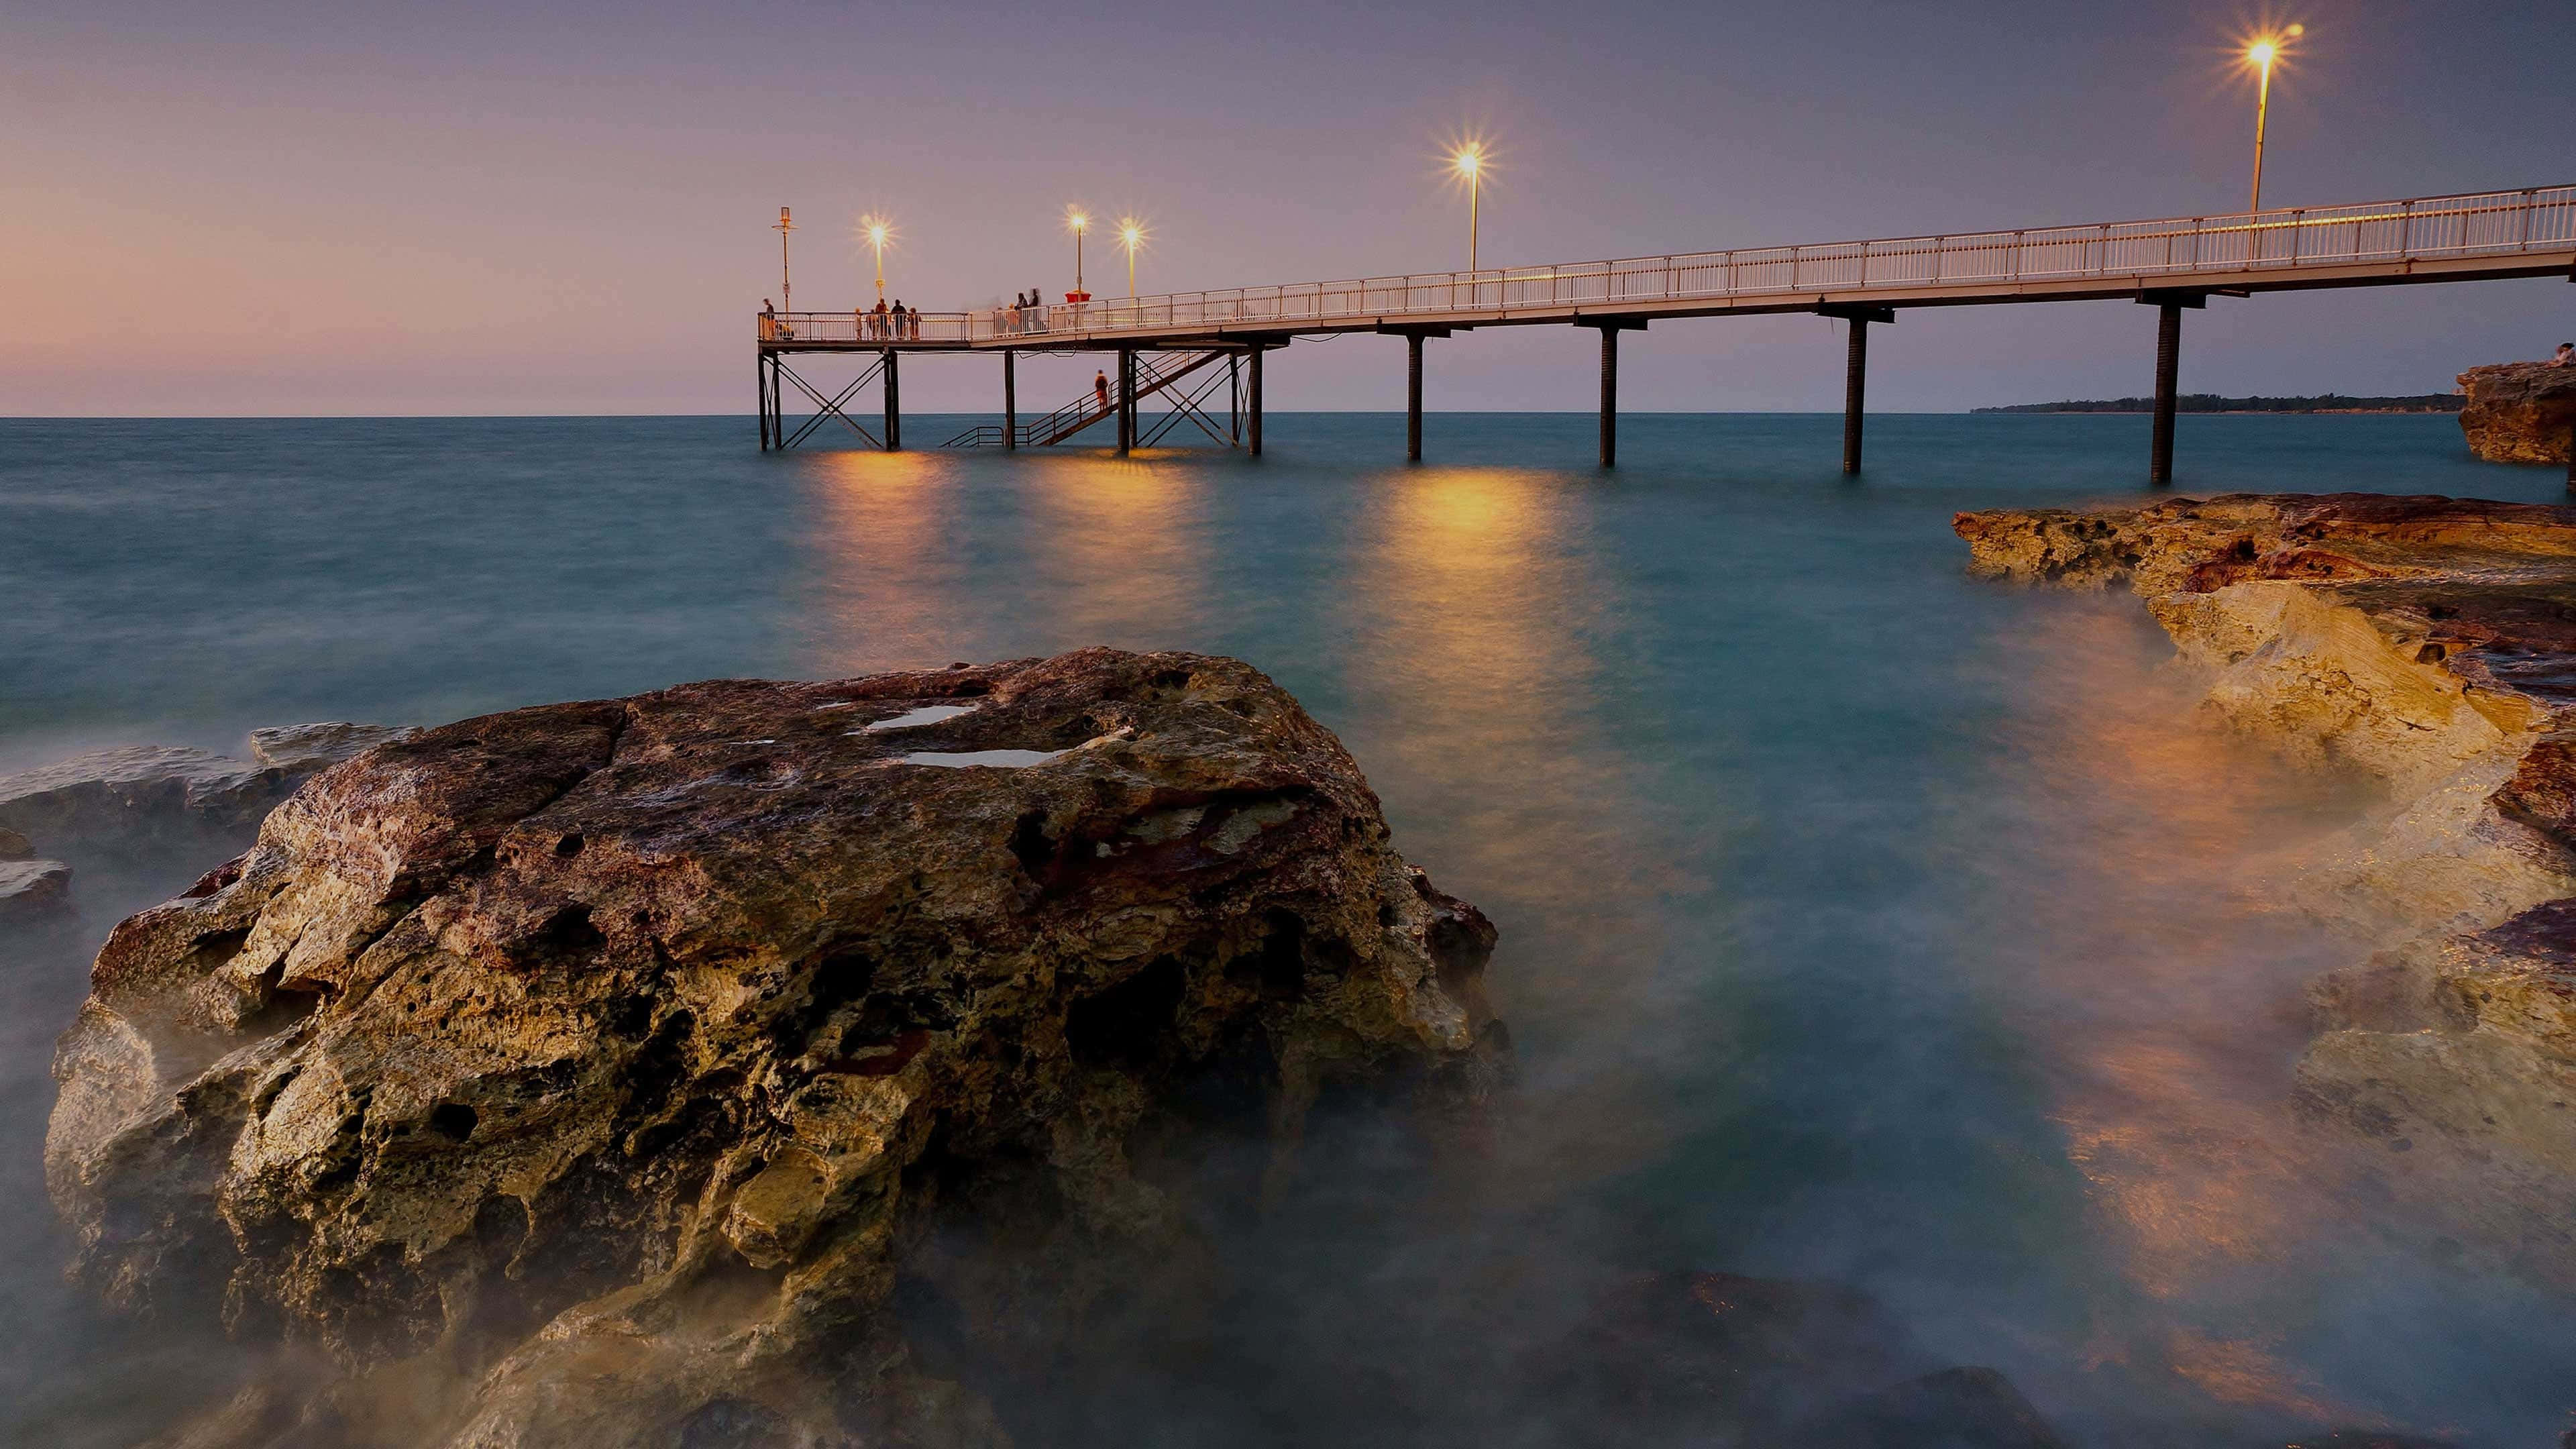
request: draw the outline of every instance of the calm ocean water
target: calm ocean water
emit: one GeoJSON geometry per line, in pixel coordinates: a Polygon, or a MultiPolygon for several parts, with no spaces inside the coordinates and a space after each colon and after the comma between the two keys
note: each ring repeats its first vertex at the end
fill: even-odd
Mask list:
{"type": "MultiPolygon", "coordinates": [[[[1470,1233],[1540,1235],[1588,1274],[1667,1265],[1842,1279],[1869,1287],[1945,1360],[1995,1364],[2086,1444],[2248,1443],[2330,1422],[2400,1424],[2498,1445],[2542,1443],[2576,1407],[2576,1314],[2331,1195],[2283,1114],[2301,981],[2352,954],[2247,891],[2264,862],[2348,818],[2352,801],[2206,729],[2136,602],[2028,592],[1966,580],[1953,510],[2145,497],[2143,417],[1874,417],[1865,475],[1838,475],[1838,416],[1629,416],[1615,473],[1592,468],[1589,415],[1435,415],[1426,466],[1403,466],[1401,416],[1274,416],[1271,456],[812,452],[761,457],[750,419],[0,422],[0,771],[101,743],[170,740],[234,750],[249,727],[317,719],[419,722],[720,675],[817,676],[1107,644],[1234,653],[1267,669],[1349,744],[1384,797],[1402,850],[1502,926],[1493,984],[1523,1058],[1510,1181],[1470,1233]]],[[[80,995],[77,955],[170,880],[85,878],[78,941],[14,947],[0,1038],[0,1314],[34,1342],[0,1373],[0,1424],[51,1443],[94,1396],[82,1309],[52,1282],[61,1254],[37,1176],[49,1044],[80,995]]],[[[2471,463],[2449,417],[2184,417],[2178,467],[2187,490],[2431,492],[2559,502],[2559,473],[2471,463]]],[[[1346,1333],[1397,1285],[1436,1280],[1443,1249],[1397,1235],[1318,1267],[1301,1333],[1346,1333]]],[[[944,437],[965,419],[917,418],[915,438],[944,437]]]]}

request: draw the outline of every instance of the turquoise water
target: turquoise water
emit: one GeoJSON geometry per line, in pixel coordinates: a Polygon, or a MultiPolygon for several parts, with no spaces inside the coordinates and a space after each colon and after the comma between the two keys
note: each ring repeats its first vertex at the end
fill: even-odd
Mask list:
{"type": "MultiPolygon", "coordinates": [[[[720,675],[817,676],[1107,644],[1234,653],[1267,669],[1348,742],[1381,793],[1405,853],[1501,924],[1493,987],[1522,1053],[1523,1101],[1483,1210],[1435,1240],[1408,1231],[1341,1242],[1281,1333],[1396,1345],[1461,1324],[1534,1339],[1604,1274],[1668,1265],[1843,1279],[1872,1289],[1945,1361],[1996,1364],[2084,1444],[2250,1443],[2331,1423],[2394,1423],[2492,1444],[2535,1443],[2576,1413],[2576,1318],[2335,1188],[2282,1116],[2301,981],[2353,954],[2248,896],[2264,862],[2350,817],[2352,800],[2209,731],[2136,602],[2020,591],[1966,580],[1953,510],[2145,497],[2143,417],[1874,417],[1866,473],[1841,477],[1837,416],[1629,416],[1615,473],[1594,469],[1589,415],[1435,415],[1426,466],[1403,466],[1401,416],[1274,415],[1270,455],[756,453],[749,419],[0,422],[0,771],[99,743],[174,740],[234,750],[249,727],[313,719],[424,721],[720,675]],[[1461,1244],[1517,1241],[1566,1270],[1507,1322],[1437,1291],[1461,1244]]],[[[2435,492],[2559,502],[2559,472],[2475,465],[2446,417],[2184,417],[2178,470],[2188,490],[2435,492]]],[[[0,1233],[23,1245],[0,1288],[16,1322],[86,1322],[58,1289],[34,1159],[51,1096],[42,1056],[80,994],[75,960],[115,918],[172,882],[86,876],[78,941],[20,948],[0,1051],[0,1233]]],[[[80,1351],[23,1354],[0,1386],[33,1422],[79,1395],[80,1351]]],[[[920,417],[906,431],[937,439],[972,420],[920,417]]]]}

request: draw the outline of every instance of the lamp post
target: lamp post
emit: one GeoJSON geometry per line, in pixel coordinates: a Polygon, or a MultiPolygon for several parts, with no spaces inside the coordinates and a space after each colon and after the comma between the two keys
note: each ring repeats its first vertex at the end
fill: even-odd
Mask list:
{"type": "Polygon", "coordinates": [[[1083,242],[1089,219],[1080,209],[1076,208],[1067,212],[1067,224],[1076,239],[1077,274],[1075,292],[1080,300],[1087,300],[1087,290],[1084,279],[1083,252],[1083,242]]]}
{"type": "Polygon", "coordinates": [[[2269,83],[2274,64],[2286,46],[2286,42],[2303,35],[2304,25],[2292,24],[2278,36],[2259,38],[2247,47],[2245,57],[2258,71],[2257,121],[2249,214],[2259,213],[2267,121],[2269,83]]]}
{"type": "Polygon", "coordinates": [[[890,233],[890,225],[881,218],[871,215],[862,218],[861,225],[873,251],[877,300],[881,306],[885,299],[885,282],[883,268],[883,252],[890,233]]]}
{"type": "Polygon", "coordinates": [[[1137,297],[1135,270],[1136,264],[1136,253],[1146,235],[1141,223],[1130,216],[1120,220],[1120,242],[1126,253],[1127,267],[1131,301],[1137,297]]]}
{"type": "Polygon", "coordinates": [[[1455,171],[1468,180],[1470,191],[1470,264],[1468,269],[1471,275],[1478,270],[1478,242],[1480,187],[1483,159],[1481,143],[1472,143],[1460,148],[1452,158],[1455,171]]]}
{"type": "Polygon", "coordinates": [[[784,314],[792,311],[792,290],[789,280],[789,234],[793,229],[789,206],[781,206],[779,219],[773,228],[781,233],[782,263],[781,310],[784,314]]]}

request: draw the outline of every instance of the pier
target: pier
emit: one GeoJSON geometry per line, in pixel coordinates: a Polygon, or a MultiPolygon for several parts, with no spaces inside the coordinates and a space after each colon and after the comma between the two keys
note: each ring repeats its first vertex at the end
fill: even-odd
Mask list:
{"type": "Polygon", "coordinates": [[[894,317],[862,311],[761,314],[756,323],[762,448],[793,447],[836,420],[874,447],[900,448],[899,358],[908,353],[1000,353],[1005,424],[966,430],[949,446],[1056,446],[1111,418],[1122,454],[1191,421],[1218,444],[1262,451],[1262,357],[1301,338],[1360,332],[1402,338],[1407,349],[1407,453],[1420,459],[1424,343],[1478,327],[1568,325],[1600,332],[1599,463],[1615,465],[1619,333],[1666,321],[1802,312],[1841,320],[1848,326],[1843,470],[1861,469],[1868,327],[1893,323],[1902,308],[2125,299],[2157,308],[2150,481],[2170,483],[2183,311],[2265,292],[2576,276],[2576,184],[2350,205],[1632,257],[1625,259],[1264,286],[894,317]],[[1016,354],[1094,352],[1116,357],[1110,387],[1024,425],[1017,414],[1016,354]],[[835,353],[871,356],[859,379],[829,396],[794,371],[791,356],[835,353]],[[873,381],[883,413],[874,431],[847,410],[873,381]],[[1149,397],[1171,404],[1150,438],[1140,438],[1137,405],[1149,397]],[[790,430],[784,384],[817,409],[790,430]],[[1224,422],[1212,402],[1218,379],[1229,384],[1224,422]]]}

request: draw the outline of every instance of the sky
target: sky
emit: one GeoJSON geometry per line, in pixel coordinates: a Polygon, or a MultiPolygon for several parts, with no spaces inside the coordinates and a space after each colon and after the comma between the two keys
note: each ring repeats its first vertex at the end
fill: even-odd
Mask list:
{"type": "MultiPolygon", "coordinates": [[[[1149,222],[1137,283],[1146,292],[1450,269],[1465,264],[1466,200],[1443,172],[1444,143],[1480,136],[1494,158],[1480,211],[1486,266],[2214,212],[2243,206],[2252,146],[2252,85],[2230,62],[2243,36],[2295,20],[2307,30],[2274,82],[2265,199],[2316,205],[2576,181],[2576,6],[2560,1],[2282,0],[2268,13],[2233,3],[1553,3],[1094,5],[718,3],[435,4],[12,0],[0,12],[0,416],[750,412],[751,313],[778,289],[777,207],[794,206],[796,304],[846,308],[871,290],[857,216],[892,217],[889,293],[933,312],[1072,286],[1068,204],[1149,222]]],[[[2576,285],[2519,281],[2220,299],[2185,318],[2185,391],[2399,393],[2446,391],[2464,366],[2542,354],[2576,333],[2576,285]]],[[[1916,310],[1872,334],[1871,407],[1908,412],[2149,390],[2155,313],[2127,302],[1916,310]]],[[[1823,318],[1672,321],[1623,340],[1622,406],[1638,411],[1837,410],[1842,344],[1823,318]]],[[[1586,410],[1598,381],[1594,334],[1552,327],[1488,329],[1429,344],[1425,396],[1431,409],[1586,410]]],[[[1267,369],[1272,409],[1401,409],[1402,340],[1353,337],[1294,346],[1267,369]]],[[[999,410],[999,360],[943,356],[906,366],[909,411],[999,410]]],[[[1023,364],[1022,405],[1051,405],[1089,379],[1087,360],[1023,364]]],[[[1115,257],[1093,246],[1090,289],[1124,291],[1115,257]]]]}

